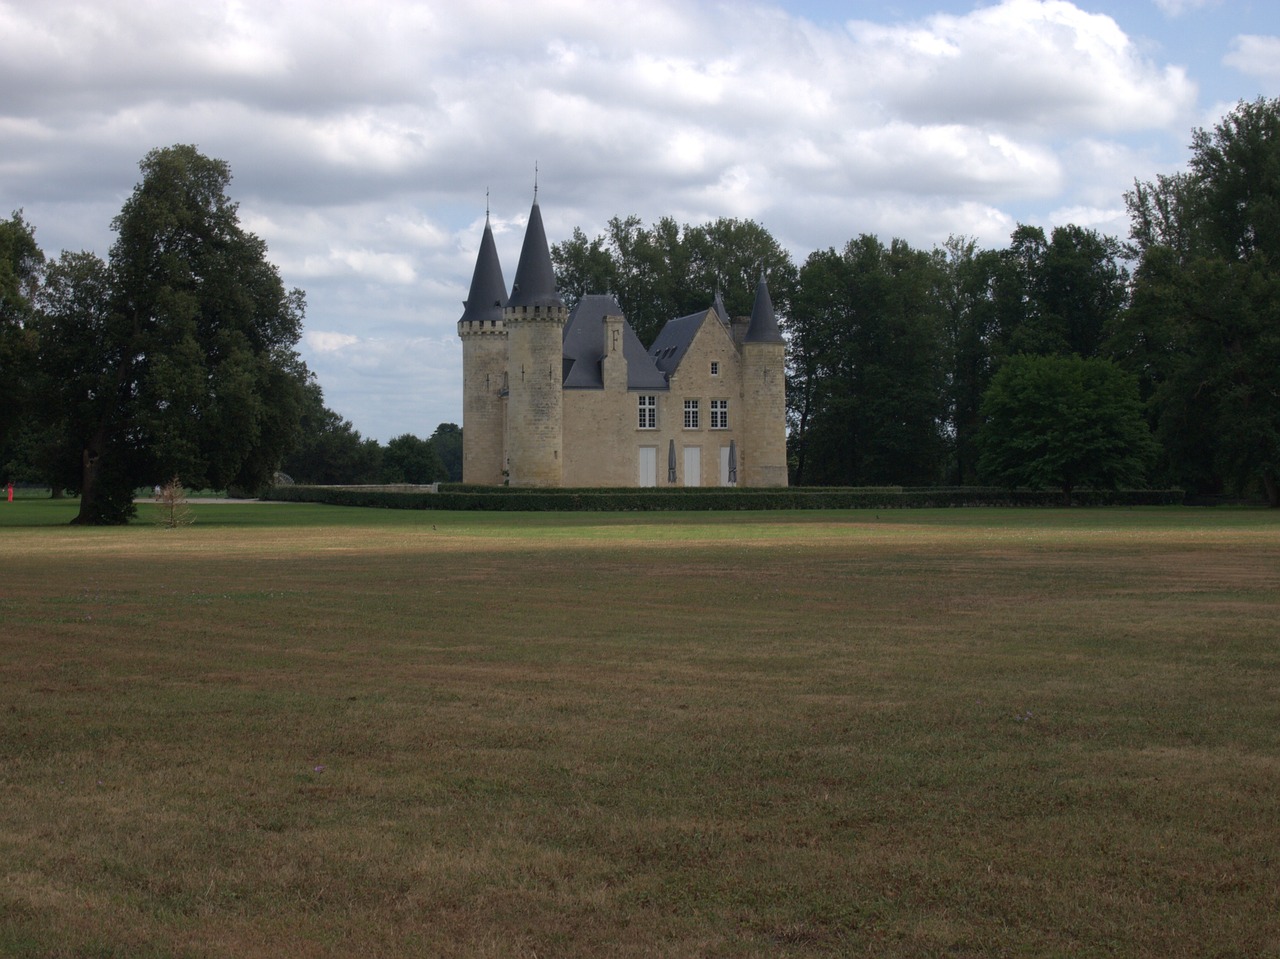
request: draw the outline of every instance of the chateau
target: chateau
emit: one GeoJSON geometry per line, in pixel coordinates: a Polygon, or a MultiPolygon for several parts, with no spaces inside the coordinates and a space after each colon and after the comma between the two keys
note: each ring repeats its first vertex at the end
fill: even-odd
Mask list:
{"type": "Polygon", "coordinates": [[[670,320],[646,350],[612,295],[584,295],[570,313],[558,293],[540,210],[535,195],[512,288],[508,297],[488,218],[458,332],[463,344],[463,481],[468,483],[555,487],[739,485],[757,487],[786,485],[784,342],[762,274],[751,317],[728,318],[719,295],[706,311],[670,320]]]}

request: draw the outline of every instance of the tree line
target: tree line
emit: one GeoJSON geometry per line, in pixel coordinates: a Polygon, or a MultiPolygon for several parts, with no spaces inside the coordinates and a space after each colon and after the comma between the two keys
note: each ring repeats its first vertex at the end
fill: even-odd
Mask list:
{"type": "Polygon", "coordinates": [[[441,481],[462,481],[462,428],[455,424],[441,423],[428,439],[405,433],[395,437],[384,445],[371,438],[364,438],[351,422],[325,406],[318,384],[311,383],[309,387],[297,445],[282,458],[280,471],[295,483],[322,485],[428,484],[441,481]]]}
{"type": "MultiPolygon", "coordinates": [[[[762,225],[726,218],[693,228],[665,218],[647,227],[635,216],[611,220],[605,233],[590,240],[580,229],[551,251],[568,303],[588,292],[613,292],[646,343],[667,319],[700,311],[718,294],[732,316],[749,313],[757,276],[764,269],[788,338],[788,439],[792,482],[802,485],[1025,485],[1071,492],[1075,487],[1176,486],[1198,494],[1256,495],[1280,503],[1280,99],[1242,102],[1212,129],[1194,130],[1186,171],[1136,183],[1126,196],[1132,231],[1126,243],[1081,226],[1017,226],[1006,249],[983,249],[965,237],[928,250],[861,234],[842,247],[812,252],[799,267],[762,225]]],[[[296,352],[306,305],[302,291],[286,289],[261,240],[240,226],[227,163],[177,145],[149,153],[140,164],[142,179],[111,224],[116,237],[106,259],[78,251],[47,260],[20,211],[0,227],[0,480],[35,480],[80,495],[79,523],[124,523],[133,513],[133,491],[178,476],[187,488],[256,491],[283,473],[314,483],[426,482],[459,476],[461,430],[443,423],[428,440],[402,435],[382,447],[324,405],[321,388],[296,352]]]]}
{"type": "Polygon", "coordinates": [[[763,268],[788,338],[788,427],[791,480],[800,485],[1023,485],[1061,489],[1069,500],[1072,488],[1158,485],[1206,495],[1264,496],[1275,507],[1280,498],[1280,100],[1243,101],[1214,128],[1193,131],[1188,171],[1136,184],[1125,197],[1133,226],[1127,243],[1075,224],[1051,229],[1019,224],[1004,249],[984,249],[963,236],[928,250],[863,234],[838,249],[816,250],[798,267],[763,226],[731,218],[693,227],[665,218],[646,228],[637,217],[615,217],[595,239],[578,230],[551,250],[562,290],[570,304],[584,293],[613,292],[644,342],[651,342],[664,320],[704,309],[718,292],[732,316],[749,313],[756,279],[763,268]]]}

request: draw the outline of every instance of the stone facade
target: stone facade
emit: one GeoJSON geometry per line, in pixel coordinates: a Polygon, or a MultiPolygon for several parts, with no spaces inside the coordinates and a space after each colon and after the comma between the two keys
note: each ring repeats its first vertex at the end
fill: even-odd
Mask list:
{"type": "Polygon", "coordinates": [[[458,329],[463,343],[463,480],[469,483],[564,487],[693,486],[786,486],[785,348],[762,275],[752,316],[729,320],[718,297],[704,312],[671,320],[648,349],[642,346],[613,296],[585,295],[570,315],[558,295],[538,205],[535,199],[510,297],[506,295],[490,228],[486,225],[471,289],[458,329]]]}

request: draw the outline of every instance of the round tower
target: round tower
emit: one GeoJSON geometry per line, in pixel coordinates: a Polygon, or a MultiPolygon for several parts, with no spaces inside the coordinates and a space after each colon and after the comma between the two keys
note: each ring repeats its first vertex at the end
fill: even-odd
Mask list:
{"type": "Polygon", "coordinates": [[[563,394],[563,331],[568,313],[555,288],[555,278],[538,203],[535,196],[512,289],[503,313],[507,337],[507,466],[511,486],[560,486],[562,481],[563,394]]]}
{"type": "Polygon", "coordinates": [[[504,456],[504,380],[507,363],[507,336],[503,312],[508,299],[488,215],[468,297],[464,304],[464,312],[458,323],[458,334],[463,344],[463,482],[499,485],[503,482],[504,456]]]}
{"type": "Polygon", "coordinates": [[[763,271],[758,284],[751,319],[742,343],[742,371],[745,430],[743,474],[745,486],[788,486],[786,446],[785,367],[785,342],[778,325],[763,271]]]}

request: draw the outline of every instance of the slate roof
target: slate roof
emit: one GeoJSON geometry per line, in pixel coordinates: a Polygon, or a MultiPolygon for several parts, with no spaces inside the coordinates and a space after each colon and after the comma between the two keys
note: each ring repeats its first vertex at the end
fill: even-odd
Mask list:
{"type": "Polygon", "coordinates": [[[506,289],[490,224],[487,216],[468,297],[464,302],[464,312],[458,322],[502,320],[502,311],[508,300],[506,289]]]}
{"type": "Polygon", "coordinates": [[[727,329],[731,327],[731,321],[721,293],[717,291],[713,301],[712,308],[716,313],[721,322],[727,329]]]}
{"type": "Polygon", "coordinates": [[[664,326],[648,352],[659,369],[668,376],[675,372],[701,326],[710,311],[704,310],[694,314],[670,320],[664,326]]]}
{"type": "Polygon", "coordinates": [[[539,206],[535,199],[532,207],[510,296],[507,305],[511,307],[563,307],[563,302],[556,290],[556,282],[539,206]]]}
{"type": "MultiPolygon", "coordinates": [[[[622,309],[613,295],[587,295],[580,300],[570,315],[563,334],[564,372],[563,387],[578,389],[603,389],[602,364],[606,351],[604,317],[610,315],[623,316],[622,309]]],[[[645,350],[631,325],[623,319],[623,354],[627,364],[629,390],[664,390],[668,388],[666,378],[645,350]]]]}
{"type": "Polygon", "coordinates": [[[746,343],[785,343],[777,322],[767,285],[763,271],[758,284],[750,322],[745,338],[746,343]]]}

